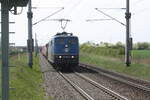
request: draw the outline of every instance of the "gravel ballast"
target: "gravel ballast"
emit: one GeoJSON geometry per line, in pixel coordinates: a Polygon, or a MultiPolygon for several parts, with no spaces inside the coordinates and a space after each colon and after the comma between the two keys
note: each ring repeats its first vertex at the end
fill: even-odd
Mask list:
{"type": "Polygon", "coordinates": [[[112,90],[129,99],[130,100],[150,100],[150,93],[147,92],[136,88],[123,83],[118,81],[111,78],[109,78],[103,75],[103,73],[102,75],[100,71],[99,74],[97,71],[93,71],[89,70],[86,68],[81,68],[81,67],[77,69],[77,71],[88,77],[97,82],[100,84],[101,84],[106,87],[107,87],[112,90]]]}
{"type": "Polygon", "coordinates": [[[74,88],[73,89],[71,85],[70,87],[70,84],[65,81],[55,70],[46,60],[41,54],[40,57],[41,69],[43,73],[44,85],[44,86],[46,93],[47,98],[50,97],[48,98],[52,98],[52,100],[85,100],[74,88]]]}

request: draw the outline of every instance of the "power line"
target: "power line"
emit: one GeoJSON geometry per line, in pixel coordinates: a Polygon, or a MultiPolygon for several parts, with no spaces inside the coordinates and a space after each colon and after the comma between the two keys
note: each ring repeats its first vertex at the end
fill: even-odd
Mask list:
{"type": "Polygon", "coordinates": [[[99,9],[112,10],[112,9],[117,10],[125,10],[127,8],[97,8],[99,9]]]}
{"type": "Polygon", "coordinates": [[[43,21],[57,21],[61,22],[61,27],[63,30],[64,31],[67,25],[67,23],[71,21],[70,19],[47,19],[43,21]],[[65,22],[64,26],[63,23],[63,22],[65,22]]]}
{"type": "Polygon", "coordinates": [[[135,9],[137,5],[143,1],[145,0],[139,0],[135,2],[132,4],[133,9],[134,7],[135,9]]]}
{"type": "MultiPolygon", "coordinates": [[[[80,0],[72,6],[66,15],[63,16],[70,15],[76,7],[80,5],[83,0],[80,0]]],[[[67,5],[68,7],[68,4],[67,5]]]]}
{"type": "MultiPolygon", "coordinates": [[[[143,9],[136,11],[131,15],[136,15],[144,12],[150,9],[150,8],[143,8],[143,9]]],[[[138,4],[142,2],[143,1],[145,0],[138,0],[132,4],[133,6],[132,5],[133,9],[137,9],[137,6],[136,8],[137,4],[138,4]]],[[[139,8],[139,7],[138,6],[138,8],[139,8]]]]}
{"type": "Polygon", "coordinates": [[[94,9],[96,10],[108,17],[112,19],[113,20],[114,20],[124,26],[127,26],[125,24],[113,17],[100,10],[97,8],[94,9]]]}
{"type": "Polygon", "coordinates": [[[132,14],[135,15],[146,12],[146,11],[150,10],[150,8],[144,8],[132,14]]]}
{"type": "Polygon", "coordinates": [[[86,20],[87,22],[92,21],[103,21],[110,20],[114,20],[112,19],[88,19],[86,20]]]}
{"type": "Polygon", "coordinates": [[[64,7],[62,7],[62,8],[55,12],[42,19],[34,23],[33,25],[35,25],[41,22],[54,15],[64,9],[64,7]]]}
{"type": "Polygon", "coordinates": [[[145,0],[139,0],[135,2],[134,5],[136,5],[141,2],[145,0]]]}
{"type": "Polygon", "coordinates": [[[53,9],[51,8],[55,9],[54,8],[58,9],[59,8],[64,8],[62,7],[38,7],[35,6],[31,8],[34,9],[50,9],[48,8],[53,9]]]}

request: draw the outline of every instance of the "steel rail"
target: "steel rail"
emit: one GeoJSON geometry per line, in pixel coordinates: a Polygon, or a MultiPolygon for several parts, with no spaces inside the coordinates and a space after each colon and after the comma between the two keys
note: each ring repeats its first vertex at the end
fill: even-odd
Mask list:
{"type": "MultiPolygon", "coordinates": [[[[120,78],[111,74],[108,73],[110,72],[109,70],[107,74],[106,69],[104,73],[104,71],[101,71],[104,69],[94,67],[93,65],[92,68],[89,68],[89,65],[90,66],[92,65],[81,64],[80,66],[84,67],[82,66],[84,65],[88,67],[88,68],[88,69],[98,72],[98,73],[110,78],[118,81],[126,84],[141,90],[145,91],[150,92],[150,88],[147,87],[133,82],[129,81],[125,79],[120,78]],[[93,70],[93,68],[94,68],[94,69],[93,70]],[[99,72],[100,71],[102,72],[99,72]]],[[[114,72],[114,74],[115,74],[115,73],[114,72]]]]}
{"type": "Polygon", "coordinates": [[[100,84],[85,76],[79,73],[75,72],[74,72],[76,75],[83,79],[87,81],[96,87],[102,90],[106,93],[110,95],[116,99],[119,100],[128,100],[128,99],[121,95],[107,88],[100,84]]]}
{"type": "Polygon", "coordinates": [[[76,90],[87,100],[95,100],[89,95],[82,89],[75,84],[64,75],[60,72],[58,72],[71,86],[76,90]]]}
{"type": "Polygon", "coordinates": [[[83,63],[81,63],[80,61],[79,66],[85,67],[83,66],[88,66],[90,69],[91,67],[94,68],[96,70],[100,70],[106,73],[108,72],[109,73],[114,74],[120,77],[125,78],[130,78],[128,79],[135,81],[133,80],[138,81],[136,80],[141,81],[145,82],[150,83],[150,81],[141,79],[131,76],[130,76],[123,74],[112,71],[105,69],[101,67],[97,67],[92,65],[90,65],[83,63]]]}

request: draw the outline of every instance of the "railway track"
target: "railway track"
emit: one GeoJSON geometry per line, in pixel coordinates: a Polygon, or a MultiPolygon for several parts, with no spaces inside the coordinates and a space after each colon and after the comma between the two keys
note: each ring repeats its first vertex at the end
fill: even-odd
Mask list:
{"type": "Polygon", "coordinates": [[[142,80],[135,79],[127,76],[123,75],[110,71],[104,69],[89,65],[85,64],[80,64],[80,67],[85,67],[91,70],[98,72],[98,74],[101,74],[105,76],[118,81],[124,83],[140,90],[142,90],[150,93],[150,82],[142,80]]]}
{"type": "MultiPolygon", "coordinates": [[[[90,96],[91,95],[87,93],[85,88],[82,86],[83,85],[86,86],[84,85],[89,85],[89,84],[93,86],[102,92],[104,93],[97,95],[100,96],[96,98],[101,99],[103,98],[101,98],[102,96],[100,95],[105,94],[104,96],[107,97],[106,95],[109,95],[107,99],[106,100],[128,100],[128,99],[113,91],[103,86],[89,78],[81,74],[76,72],[68,74],[68,75],[60,72],[58,72],[72,87],[76,90],[87,100],[95,100],[97,99],[93,96],[94,97],[90,96]],[[74,79],[81,78],[77,80],[79,81],[77,82],[78,84],[82,84],[82,85],[78,86],[79,85],[75,84],[76,82],[73,81],[75,80],[72,80],[73,78],[74,77],[75,77],[74,79]],[[79,82],[80,79],[84,80],[84,83],[80,81],[81,82],[79,82]],[[73,76],[73,77],[71,77],[69,76],[73,76]],[[74,74],[72,75],[69,74],[74,74]]],[[[91,88],[93,89],[95,88],[91,88]]],[[[92,93],[92,90],[91,91],[92,93]]]]}
{"type": "MultiPolygon", "coordinates": [[[[55,80],[58,80],[56,76],[60,76],[61,80],[59,80],[60,82],[61,84],[61,81],[65,81],[62,83],[66,83],[65,86],[66,86],[70,89],[67,90],[71,90],[73,94],[74,95],[78,95],[78,98],[83,98],[87,100],[128,100],[126,99],[133,100],[150,100],[150,93],[149,91],[145,91],[145,88],[144,89],[140,89],[143,86],[148,88],[148,82],[145,82],[144,85],[142,85],[144,83],[140,82],[139,81],[140,85],[137,81],[134,82],[135,79],[132,80],[132,79],[125,78],[121,76],[114,74],[113,76],[113,73],[108,71],[108,72],[95,67],[95,69],[93,66],[83,65],[80,64],[80,67],[78,67],[80,71],[75,70],[73,70],[77,72],[67,73],[60,73],[62,72],[57,73],[57,71],[55,71],[49,70],[49,67],[44,67],[43,71],[46,75],[47,74],[50,72],[53,74],[57,74],[56,75],[51,75],[52,79],[54,79],[54,77],[54,76],[56,77],[55,80]],[[131,85],[127,84],[131,82],[136,84],[138,84],[138,85],[136,88],[134,84],[131,85]],[[117,79],[125,80],[123,81],[121,81],[117,79]],[[120,96],[118,98],[118,94],[119,92],[120,96]],[[127,80],[128,82],[123,82],[127,80]],[[141,86],[139,89],[139,85],[141,86]],[[86,69],[86,71],[83,70],[86,69]],[[123,99],[121,98],[122,96],[123,98],[123,99]],[[80,73],[75,73],[78,72],[80,73]],[[58,74],[60,75],[57,75],[58,74]],[[104,86],[101,86],[102,85],[104,86]],[[108,88],[105,88],[106,87],[108,88]],[[114,91],[111,91],[112,90],[114,91]]],[[[68,98],[72,98],[72,93],[70,97],[70,92],[68,91],[63,92],[65,93],[60,92],[58,92],[69,96],[68,98]]],[[[57,93],[59,89],[55,88],[56,90],[54,93],[57,91],[57,93]]],[[[49,66],[49,63],[46,63],[48,64],[44,66],[49,66]]],[[[62,97],[58,95],[56,98],[62,97]]],[[[61,85],[62,88],[65,85],[61,85]]],[[[53,82],[56,84],[57,81],[53,82]]],[[[56,87],[60,87],[58,86],[53,86],[56,87]]],[[[73,97],[75,98],[77,96],[73,97]]],[[[67,99],[62,99],[65,100],[67,99]]],[[[62,91],[64,91],[63,89],[62,91]]],[[[48,83],[49,85],[49,82],[48,83]]]]}

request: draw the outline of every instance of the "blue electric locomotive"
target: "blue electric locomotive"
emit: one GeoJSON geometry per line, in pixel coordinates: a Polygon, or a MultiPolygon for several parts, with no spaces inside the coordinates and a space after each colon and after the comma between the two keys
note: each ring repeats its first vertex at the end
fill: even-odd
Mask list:
{"type": "Polygon", "coordinates": [[[71,67],[73,67],[78,66],[79,60],[79,45],[78,38],[77,36],[73,36],[72,33],[69,33],[63,32],[61,33],[57,33],[51,40],[48,45],[49,45],[48,48],[48,60],[50,61],[60,69],[66,69],[64,68],[71,69],[71,67]]]}

